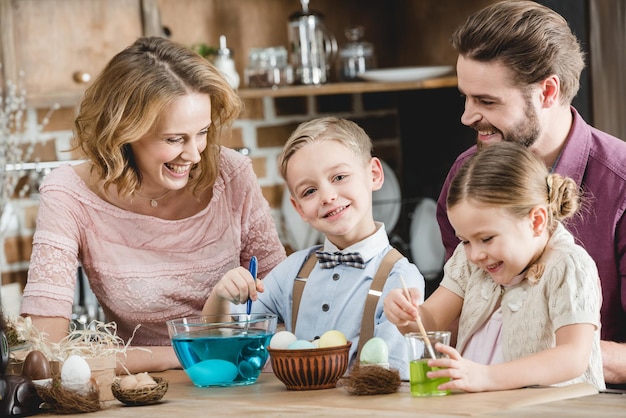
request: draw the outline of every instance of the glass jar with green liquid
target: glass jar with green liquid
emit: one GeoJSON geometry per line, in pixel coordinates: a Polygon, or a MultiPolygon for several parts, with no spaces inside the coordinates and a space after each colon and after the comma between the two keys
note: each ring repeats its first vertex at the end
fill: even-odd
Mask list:
{"type": "MultiPolygon", "coordinates": [[[[427,377],[427,372],[439,369],[428,366],[428,360],[432,359],[431,351],[425,339],[421,333],[407,333],[405,337],[408,349],[408,358],[410,369],[410,384],[411,394],[418,397],[433,396],[443,396],[451,393],[447,390],[439,390],[438,386],[451,380],[447,377],[432,379],[427,377]]],[[[450,339],[450,331],[435,331],[426,333],[433,352],[437,358],[445,357],[445,355],[433,349],[437,342],[449,345],[450,339]]]]}

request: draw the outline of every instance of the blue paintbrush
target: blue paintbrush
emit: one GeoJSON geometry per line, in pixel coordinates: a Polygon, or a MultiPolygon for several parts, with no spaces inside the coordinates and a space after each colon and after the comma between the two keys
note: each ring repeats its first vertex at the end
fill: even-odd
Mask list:
{"type": "MultiPolygon", "coordinates": [[[[257,259],[254,255],[252,257],[249,264],[249,270],[252,276],[256,283],[257,275],[257,259]]],[[[249,298],[247,301],[247,308],[246,312],[248,316],[250,315],[252,306],[252,300],[249,298]]]]}

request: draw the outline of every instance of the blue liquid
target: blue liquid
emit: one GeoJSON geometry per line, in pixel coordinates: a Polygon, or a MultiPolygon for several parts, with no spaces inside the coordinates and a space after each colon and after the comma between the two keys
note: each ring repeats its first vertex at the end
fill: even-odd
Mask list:
{"type": "Polygon", "coordinates": [[[267,348],[272,335],[260,330],[249,330],[245,333],[232,334],[232,330],[227,330],[222,334],[219,328],[202,333],[186,334],[180,334],[172,338],[172,345],[183,367],[196,387],[249,385],[256,381],[268,358],[267,348]]]}

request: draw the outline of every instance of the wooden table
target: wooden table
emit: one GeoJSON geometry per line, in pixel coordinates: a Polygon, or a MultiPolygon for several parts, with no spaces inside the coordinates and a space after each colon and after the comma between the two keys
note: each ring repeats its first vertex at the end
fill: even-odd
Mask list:
{"type": "Polygon", "coordinates": [[[508,391],[481,393],[455,393],[447,397],[417,398],[411,396],[406,383],[395,394],[367,396],[351,396],[342,388],[311,391],[288,391],[272,373],[263,373],[254,385],[226,388],[196,388],[181,369],[153,374],[168,380],[169,388],[160,404],[137,407],[127,407],[117,401],[106,402],[103,410],[85,415],[64,415],[102,418],[147,417],[151,418],[192,417],[243,417],[254,416],[277,417],[355,417],[378,416],[409,417],[449,417],[470,416],[493,417],[576,417],[584,418],[617,417],[626,415],[626,395],[599,393],[591,385],[581,384],[558,388],[530,388],[508,391]]]}

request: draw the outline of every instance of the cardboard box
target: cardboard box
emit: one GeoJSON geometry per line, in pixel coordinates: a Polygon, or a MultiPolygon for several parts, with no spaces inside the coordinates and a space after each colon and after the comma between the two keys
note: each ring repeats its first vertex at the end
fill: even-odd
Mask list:
{"type": "Polygon", "coordinates": [[[85,358],[90,367],[92,374],[92,378],[98,386],[99,390],[99,397],[100,401],[107,401],[115,399],[111,390],[111,386],[116,376],[115,374],[116,362],[116,355],[113,354],[105,357],[85,358]]]}
{"type": "Polygon", "coordinates": [[[9,360],[5,374],[8,375],[21,375],[22,373],[24,361],[22,360],[9,359],[9,360]]]}

